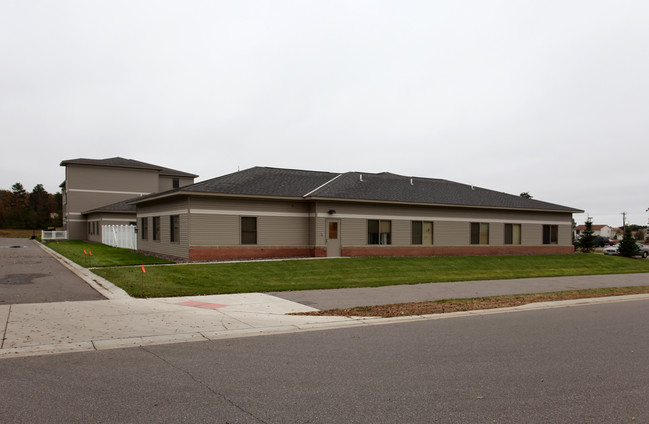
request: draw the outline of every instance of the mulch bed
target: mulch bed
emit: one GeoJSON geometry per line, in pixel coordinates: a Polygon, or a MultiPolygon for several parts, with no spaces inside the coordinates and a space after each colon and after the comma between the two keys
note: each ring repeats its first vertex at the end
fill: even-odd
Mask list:
{"type": "Polygon", "coordinates": [[[457,299],[394,304],[335,309],[291,314],[292,315],[364,317],[392,317],[449,313],[453,312],[479,310],[518,306],[533,303],[588,298],[629,295],[634,294],[649,293],[649,286],[641,286],[610,289],[601,289],[607,291],[603,292],[596,290],[585,290],[532,294],[488,297],[468,299],[457,299]]]}

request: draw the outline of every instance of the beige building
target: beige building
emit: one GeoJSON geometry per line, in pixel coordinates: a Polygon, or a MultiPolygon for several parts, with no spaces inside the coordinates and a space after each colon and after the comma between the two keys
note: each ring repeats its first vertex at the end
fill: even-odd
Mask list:
{"type": "Polygon", "coordinates": [[[193,184],[197,175],[120,157],[107,159],[83,159],[63,160],[60,165],[65,167],[65,180],[61,185],[63,200],[63,225],[70,239],[79,240],[101,241],[101,225],[121,225],[136,223],[135,207],[123,201],[137,197],[170,190],[193,184]]]}
{"type": "Polygon", "coordinates": [[[370,174],[354,172],[340,174],[324,172],[256,167],[166,192],[136,198],[126,203],[136,207],[140,250],[191,261],[291,257],[483,255],[572,253],[572,243],[572,214],[581,210],[444,180],[401,176],[388,173],[370,174]]]}
{"type": "MultiPolygon", "coordinates": [[[[598,236],[605,237],[610,239],[614,239],[617,234],[615,231],[615,229],[607,225],[592,225],[591,229],[592,229],[594,236],[598,236]]],[[[575,227],[574,230],[575,238],[579,238],[582,234],[585,229],[586,229],[586,225],[582,224],[575,227]]]]}

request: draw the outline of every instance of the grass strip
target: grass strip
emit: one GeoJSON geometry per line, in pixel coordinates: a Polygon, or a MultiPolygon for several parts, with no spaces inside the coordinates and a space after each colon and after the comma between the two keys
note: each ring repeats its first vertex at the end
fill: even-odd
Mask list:
{"type": "Polygon", "coordinates": [[[21,229],[0,229],[0,238],[30,238],[35,235],[39,240],[41,235],[41,230],[21,229]]]}
{"type": "Polygon", "coordinates": [[[628,295],[649,293],[649,286],[590,289],[563,291],[543,293],[472,298],[454,299],[370,306],[336,309],[290,314],[294,315],[364,317],[393,317],[436,314],[510,307],[534,303],[578,299],[628,295]]]}
{"type": "Polygon", "coordinates": [[[258,292],[344,288],[351,287],[374,287],[403,284],[566,276],[635,273],[649,273],[649,261],[611,256],[587,254],[565,255],[488,256],[478,257],[418,257],[396,258],[353,258],[205,264],[176,265],[159,267],[153,266],[146,268],[145,274],[140,267],[103,268],[92,271],[117,285],[135,297],[161,297],[258,292]]]}
{"type": "Polygon", "coordinates": [[[101,244],[97,244],[78,241],[51,241],[44,244],[49,248],[66,257],[81,266],[86,267],[102,267],[115,266],[161,264],[170,264],[174,262],[156,257],[137,253],[129,249],[117,248],[101,244]]]}

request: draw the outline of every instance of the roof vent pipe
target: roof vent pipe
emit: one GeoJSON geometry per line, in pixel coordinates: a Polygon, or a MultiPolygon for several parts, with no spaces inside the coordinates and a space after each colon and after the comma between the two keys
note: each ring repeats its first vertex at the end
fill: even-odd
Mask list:
{"type": "Polygon", "coordinates": [[[410,185],[413,186],[414,185],[413,178],[410,178],[410,185]]]}
{"type": "Polygon", "coordinates": [[[360,174],[360,182],[363,182],[363,176],[364,175],[360,174]]]}

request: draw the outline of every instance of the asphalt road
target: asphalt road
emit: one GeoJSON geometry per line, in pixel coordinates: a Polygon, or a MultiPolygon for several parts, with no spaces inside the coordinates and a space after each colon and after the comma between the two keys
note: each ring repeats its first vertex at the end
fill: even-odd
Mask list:
{"type": "Polygon", "coordinates": [[[35,241],[22,238],[0,238],[0,305],[5,304],[38,303],[89,300],[100,300],[105,299],[81,279],[38,246],[35,241]]]}
{"type": "Polygon", "coordinates": [[[290,423],[610,423],[649,422],[649,301],[622,302],[344,329],[84,353],[0,360],[2,421],[16,423],[49,422],[135,422],[290,423]]]}

